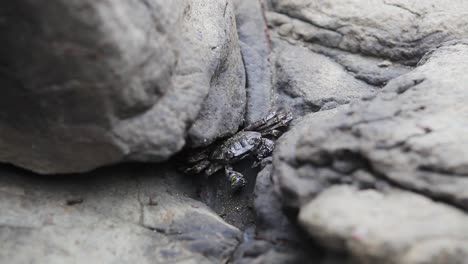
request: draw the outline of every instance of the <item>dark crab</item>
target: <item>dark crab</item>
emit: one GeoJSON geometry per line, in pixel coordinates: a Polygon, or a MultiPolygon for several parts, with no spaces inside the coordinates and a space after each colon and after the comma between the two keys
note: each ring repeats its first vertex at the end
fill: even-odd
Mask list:
{"type": "Polygon", "coordinates": [[[268,115],[241,130],[231,137],[220,142],[213,144],[202,150],[196,152],[189,156],[188,161],[190,167],[184,171],[187,173],[192,173],[196,174],[204,172],[208,176],[213,174],[223,168],[233,190],[237,190],[245,186],[246,180],[242,174],[233,170],[231,165],[247,157],[256,157],[253,167],[257,166],[261,161],[270,155],[273,150],[275,145],[273,139],[277,138],[281,133],[280,128],[288,126],[293,117],[292,113],[281,110],[273,109],[269,111],[268,115]]]}

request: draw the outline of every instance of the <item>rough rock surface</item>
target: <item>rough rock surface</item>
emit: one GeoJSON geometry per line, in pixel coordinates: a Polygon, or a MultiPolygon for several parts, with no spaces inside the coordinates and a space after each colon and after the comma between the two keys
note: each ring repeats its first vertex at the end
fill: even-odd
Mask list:
{"type": "Polygon", "coordinates": [[[468,132],[466,100],[468,79],[464,73],[468,70],[468,46],[466,41],[453,41],[444,44],[427,54],[413,71],[392,80],[374,97],[329,111],[320,112],[308,115],[286,134],[279,144],[274,159],[275,177],[282,200],[288,208],[301,209],[300,220],[313,236],[324,241],[332,240],[336,242],[324,244],[333,249],[344,250],[365,263],[371,263],[376,259],[387,259],[388,263],[450,263],[454,260],[462,259],[467,254],[465,225],[459,224],[468,221],[460,209],[468,210],[468,183],[465,147],[468,132]],[[356,248],[345,241],[355,241],[351,229],[360,225],[373,231],[369,244],[358,244],[356,248]],[[374,193],[380,203],[360,196],[367,191],[333,191],[328,188],[337,184],[349,184],[361,189],[375,189],[374,193]],[[412,234],[422,240],[415,240],[406,232],[379,232],[397,224],[401,230],[412,230],[412,234]],[[388,215],[388,219],[367,225],[367,220],[379,215],[388,215]],[[405,189],[404,195],[385,194],[392,189],[405,189]],[[437,258],[431,259],[423,254],[431,250],[437,258]],[[418,208],[421,214],[409,214],[412,208],[418,208]],[[326,235],[317,231],[329,227],[326,235]],[[435,203],[422,195],[447,204],[435,203]],[[372,207],[382,207],[381,212],[376,212],[372,207]],[[398,202],[400,208],[395,207],[395,202],[404,200],[408,202],[398,202]],[[458,216],[451,219],[450,214],[458,216]],[[387,257],[396,254],[394,258],[387,257]]]}
{"type": "Polygon", "coordinates": [[[233,194],[221,172],[205,180],[183,177],[170,165],[146,166],[134,164],[102,169],[88,174],[53,178],[45,178],[9,167],[0,167],[0,262],[19,263],[107,262],[164,263],[283,263],[355,264],[360,263],[408,264],[465,263],[468,258],[468,136],[468,76],[468,26],[466,1],[340,0],[199,0],[133,0],[123,3],[107,0],[52,0],[47,6],[30,0],[0,3],[0,82],[4,88],[0,101],[0,160],[43,173],[85,171],[101,165],[128,160],[163,161],[184,147],[200,147],[236,131],[240,125],[260,118],[272,104],[294,110],[295,116],[289,131],[278,140],[271,164],[267,162],[259,174],[247,159],[234,166],[248,178],[248,186],[233,194]]]}
{"type": "Polygon", "coordinates": [[[80,177],[56,178],[44,178],[11,168],[1,167],[0,178],[0,237],[2,243],[0,250],[0,263],[79,263],[86,262],[113,263],[118,262],[131,263],[224,263],[228,261],[242,238],[242,233],[236,228],[226,223],[202,203],[193,199],[196,195],[194,184],[168,167],[144,167],[140,165],[126,166],[102,169],[80,177]]]}
{"type": "Polygon", "coordinates": [[[166,159],[183,147],[187,136],[193,146],[207,144],[219,137],[235,132],[242,121],[245,107],[245,79],[243,65],[238,45],[233,4],[229,1],[208,0],[171,2],[156,0],[135,0],[124,2],[105,0],[68,1],[54,0],[45,5],[36,1],[22,0],[2,3],[0,10],[0,37],[3,44],[0,50],[0,82],[3,88],[0,100],[0,160],[41,173],[56,173],[86,171],[102,165],[125,160],[158,161],[166,159]]]}
{"type": "Polygon", "coordinates": [[[324,174],[324,179],[330,180],[341,175],[370,174],[375,177],[387,180],[408,189],[423,193],[436,199],[440,199],[468,209],[468,181],[465,147],[468,125],[466,121],[467,111],[464,105],[468,95],[466,87],[467,80],[463,73],[468,69],[468,46],[464,41],[449,43],[428,54],[414,71],[393,80],[373,99],[353,104],[333,119],[310,122],[293,146],[298,146],[293,155],[295,166],[305,167],[300,171],[305,173],[301,178],[317,173],[324,174]]]}
{"type": "Polygon", "coordinates": [[[244,236],[244,240],[237,250],[234,258],[237,263],[304,263],[304,259],[315,260],[319,260],[323,258],[323,254],[314,242],[312,242],[302,230],[283,214],[281,202],[279,198],[274,192],[274,184],[272,180],[272,164],[268,165],[258,174],[254,192],[255,198],[253,203],[256,213],[256,225],[255,234],[250,236],[244,236]]]}
{"type": "Polygon", "coordinates": [[[456,263],[464,263],[468,254],[468,215],[450,206],[434,202],[423,196],[404,191],[391,190],[383,193],[372,190],[360,190],[346,185],[328,188],[315,199],[300,209],[299,220],[311,235],[327,246],[339,250],[345,249],[351,252],[357,263],[456,263]]]}
{"type": "MultiPolygon", "coordinates": [[[[293,45],[306,47],[315,53],[318,53],[328,57],[337,64],[341,65],[346,72],[358,79],[375,86],[380,87],[386,84],[390,80],[400,75],[409,71],[411,67],[402,65],[398,63],[380,58],[328,47],[330,45],[323,44],[312,41],[308,38],[301,38],[300,36],[311,34],[316,38],[321,35],[308,32],[314,27],[307,23],[276,12],[267,12],[266,17],[269,28],[272,30],[271,35],[276,36],[284,40],[293,45]]],[[[307,61],[308,65],[314,62],[307,61]]]]}
{"type": "Polygon", "coordinates": [[[440,43],[450,39],[464,37],[468,35],[467,20],[465,12],[468,7],[468,3],[462,0],[454,1],[444,1],[432,0],[423,2],[402,0],[373,0],[369,1],[351,0],[328,1],[324,0],[317,1],[303,0],[271,0],[273,10],[307,24],[307,27],[296,27],[292,24],[282,24],[284,34],[290,34],[293,38],[315,43],[328,47],[401,62],[412,65],[416,64],[425,53],[440,43]]]}
{"type": "Polygon", "coordinates": [[[312,52],[304,47],[290,45],[287,42],[275,39],[275,50],[277,58],[276,63],[276,84],[279,95],[279,104],[285,108],[292,109],[297,116],[301,116],[307,113],[330,109],[340,105],[349,103],[360,98],[372,96],[375,92],[375,87],[357,79],[342,66],[326,56],[312,52]]]}

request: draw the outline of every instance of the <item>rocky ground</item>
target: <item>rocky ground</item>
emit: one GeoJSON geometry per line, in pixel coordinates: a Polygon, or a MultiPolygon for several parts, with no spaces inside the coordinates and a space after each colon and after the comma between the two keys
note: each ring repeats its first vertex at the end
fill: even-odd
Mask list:
{"type": "Polygon", "coordinates": [[[331,0],[136,0],[121,2],[106,0],[52,0],[46,5],[37,1],[23,0],[0,3],[0,83],[3,89],[0,98],[0,243],[0,263],[351,263],[425,264],[468,263],[468,106],[468,3],[464,1],[331,0]],[[234,194],[220,171],[210,178],[188,176],[181,173],[179,156],[193,148],[206,146],[263,117],[271,107],[283,107],[296,115],[288,131],[278,139],[272,160],[262,168],[250,169],[251,159],[234,166],[247,177],[247,187],[234,194]]]}

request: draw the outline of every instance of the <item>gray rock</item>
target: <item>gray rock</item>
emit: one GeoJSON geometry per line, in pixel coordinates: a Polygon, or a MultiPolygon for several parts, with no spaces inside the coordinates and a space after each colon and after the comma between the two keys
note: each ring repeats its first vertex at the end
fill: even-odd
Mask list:
{"type": "Polygon", "coordinates": [[[257,233],[259,237],[267,241],[276,242],[282,240],[301,240],[298,239],[300,232],[294,224],[282,213],[282,204],[274,189],[274,185],[272,177],[272,165],[268,165],[257,175],[257,179],[255,187],[255,197],[254,204],[257,217],[256,221],[257,227],[257,233]]]}
{"type": "Polygon", "coordinates": [[[447,42],[426,55],[414,70],[390,81],[377,96],[331,110],[312,113],[297,121],[296,125],[279,140],[274,155],[274,181],[285,207],[301,211],[299,219],[313,237],[319,240],[330,249],[346,251],[363,263],[462,263],[468,251],[466,231],[467,217],[460,209],[468,210],[468,183],[465,147],[468,131],[466,104],[468,79],[464,73],[468,70],[468,45],[465,40],[447,42]],[[357,242],[353,232],[362,227],[372,231],[367,240],[357,242]],[[376,217],[385,217],[390,220],[375,221],[376,217]],[[335,188],[337,184],[351,186],[335,188]]]}
{"type": "MultiPolygon", "coordinates": [[[[403,65],[379,58],[354,53],[334,48],[334,45],[322,45],[312,40],[318,37],[323,37],[330,32],[326,30],[314,27],[308,23],[274,12],[267,12],[266,16],[268,24],[272,31],[274,37],[276,32],[283,39],[289,42],[304,46],[315,52],[326,56],[330,58],[335,62],[339,64],[350,74],[356,78],[374,86],[383,86],[390,80],[408,72],[412,68],[403,65]],[[288,27],[288,33],[283,32],[288,27]]],[[[331,35],[329,38],[334,39],[331,35]]]]}
{"type": "MultiPolygon", "coordinates": [[[[306,232],[298,226],[294,217],[288,217],[283,210],[283,206],[279,197],[275,191],[275,186],[272,173],[273,169],[269,163],[258,175],[255,187],[255,195],[254,206],[256,213],[256,227],[254,236],[250,235],[248,229],[244,234],[244,239],[237,249],[233,259],[233,263],[298,263],[342,264],[347,262],[349,258],[335,252],[331,253],[324,251],[321,246],[307,236],[306,232]]],[[[288,213],[290,216],[295,214],[288,213]]]]}
{"type": "Polygon", "coordinates": [[[393,80],[372,100],[355,104],[332,119],[325,122],[311,122],[293,145],[297,146],[290,160],[296,160],[297,172],[296,177],[286,173],[280,175],[288,175],[285,179],[299,178],[303,180],[314,174],[324,175],[324,182],[343,180],[345,176],[353,177],[360,173],[366,173],[408,189],[423,193],[431,197],[449,202],[464,208],[468,208],[468,179],[466,175],[465,145],[468,125],[465,120],[466,112],[464,105],[466,94],[466,80],[464,73],[468,68],[468,46],[462,42],[452,42],[429,54],[414,71],[393,80]],[[348,168],[343,170],[343,164],[347,164],[348,168]]]}
{"type": "MultiPolygon", "coordinates": [[[[187,22],[189,32],[195,38],[198,45],[186,60],[190,62],[190,69],[200,68],[200,59],[210,58],[209,63],[202,66],[213,71],[207,75],[209,82],[203,84],[209,87],[208,95],[196,120],[189,131],[190,145],[195,147],[208,145],[218,138],[235,133],[243,122],[246,104],[245,71],[240,51],[233,3],[227,0],[226,1],[204,0],[207,2],[192,1],[191,5],[199,8],[193,10],[194,19],[187,22]]],[[[191,81],[193,76],[183,76],[191,81]]],[[[178,96],[188,96],[182,93],[178,96]]],[[[191,103],[184,101],[184,105],[191,103]]]]}
{"type": "MultiPolygon", "coordinates": [[[[275,189],[280,194],[280,198],[284,206],[298,210],[300,206],[306,203],[319,192],[330,185],[327,177],[323,177],[317,178],[317,170],[309,165],[301,171],[297,155],[297,140],[308,132],[321,134],[320,127],[331,121],[336,115],[342,111],[345,106],[341,106],[333,109],[310,114],[296,121],[296,124],[278,140],[274,153],[273,158],[274,169],[273,174],[273,180],[276,184],[275,189]]],[[[318,151],[306,153],[309,160],[316,164],[327,164],[329,157],[318,151]]]]}
{"type": "MultiPolygon", "coordinates": [[[[384,86],[391,80],[404,74],[409,72],[412,68],[410,67],[391,62],[387,60],[378,59],[345,52],[335,52],[337,53],[326,52],[333,57],[335,61],[344,67],[355,76],[354,77],[371,85],[378,86],[384,86]]],[[[321,49],[322,53],[325,49],[321,49]]]]}
{"type": "Polygon", "coordinates": [[[45,5],[31,1],[24,0],[0,4],[0,27],[2,46],[0,53],[0,80],[3,90],[0,100],[0,160],[41,173],[57,173],[86,171],[96,167],[125,160],[163,161],[184,147],[187,135],[192,146],[208,144],[217,138],[235,132],[242,121],[245,105],[245,77],[238,45],[233,7],[230,2],[217,0],[167,2],[158,0],[134,0],[123,3],[108,1],[67,1],[55,0],[45,5]]]}
{"type": "Polygon", "coordinates": [[[434,202],[423,196],[403,191],[393,191],[386,193],[382,193],[371,190],[360,191],[350,186],[336,186],[328,189],[323,192],[315,199],[300,209],[299,221],[313,237],[319,240],[330,248],[349,251],[358,263],[403,263],[408,264],[437,263],[465,263],[468,252],[468,216],[455,208],[442,204],[434,202]]]}
{"type": "Polygon", "coordinates": [[[270,57],[271,49],[267,26],[264,17],[263,10],[263,6],[260,0],[234,0],[235,7],[238,36],[246,73],[246,88],[247,94],[246,117],[246,123],[249,124],[261,118],[267,114],[272,105],[273,101],[272,71],[270,63],[270,57]]]}
{"type": "Polygon", "coordinates": [[[0,263],[40,263],[89,262],[112,263],[117,262],[130,263],[224,263],[228,261],[241,239],[241,232],[225,222],[202,203],[193,199],[195,195],[195,186],[169,167],[147,167],[127,165],[101,170],[79,177],[55,178],[41,178],[31,174],[9,168],[2,167],[0,175],[0,236],[2,243],[0,250],[0,263]]]}
{"type": "MultiPolygon", "coordinates": [[[[388,0],[376,0],[364,2],[357,0],[323,1],[297,0],[272,0],[272,9],[277,12],[288,16],[299,21],[292,23],[293,27],[290,33],[291,37],[333,48],[391,60],[413,65],[429,50],[440,43],[449,39],[464,37],[468,37],[468,31],[465,25],[468,21],[464,12],[468,7],[466,1],[442,1],[433,0],[422,3],[418,1],[388,0]],[[309,25],[304,27],[304,23],[309,25]]],[[[281,23],[279,27],[285,27],[281,23]]]]}
{"type": "Polygon", "coordinates": [[[323,55],[312,52],[306,48],[298,46],[291,45],[281,40],[275,39],[275,51],[277,55],[276,68],[276,76],[277,80],[276,84],[279,95],[279,104],[285,108],[292,108],[297,117],[312,112],[334,108],[340,105],[349,103],[364,97],[369,97],[375,93],[375,87],[357,79],[343,67],[330,58],[323,55]]]}
{"type": "Polygon", "coordinates": [[[238,250],[237,263],[304,263],[305,260],[321,260],[323,256],[319,247],[307,237],[294,221],[294,219],[290,219],[284,214],[281,201],[273,188],[275,187],[272,177],[273,165],[268,165],[258,174],[254,193],[255,197],[254,202],[254,206],[256,214],[256,222],[255,239],[251,241],[245,239],[238,250]]]}

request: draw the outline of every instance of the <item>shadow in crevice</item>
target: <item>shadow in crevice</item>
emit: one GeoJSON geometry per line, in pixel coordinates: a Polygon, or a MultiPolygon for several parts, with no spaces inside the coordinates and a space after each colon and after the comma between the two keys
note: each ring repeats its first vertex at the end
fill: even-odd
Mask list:
{"type": "Polygon", "coordinates": [[[230,183],[226,177],[223,169],[208,178],[201,176],[199,178],[199,196],[201,201],[210,207],[228,223],[233,225],[242,230],[255,226],[255,213],[253,205],[256,177],[259,171],[259,168],[251,168],[254,160],[247,158],[237,163],[233,166],[235,170],[243,174],[247,181],[247,185],[237,192],[233,192],[230,186],[230,183]]]}

